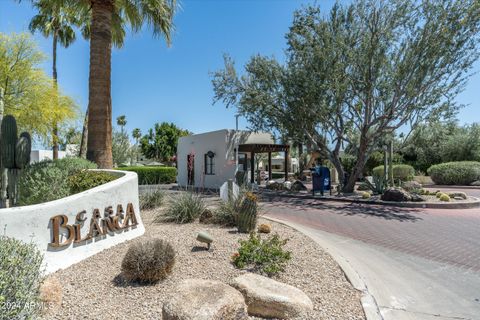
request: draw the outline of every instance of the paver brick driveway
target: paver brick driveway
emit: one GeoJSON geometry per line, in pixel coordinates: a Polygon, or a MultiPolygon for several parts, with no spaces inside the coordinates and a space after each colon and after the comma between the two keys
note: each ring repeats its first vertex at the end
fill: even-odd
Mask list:
{"type": "Polygon", "coordinates": [[[336,234],[436,261],[453,265],[476,272],[480,271],[480,208],[455,210],[437,209],[416,209],[337,202],[322,202],[322,200],[271,197],[262,199],[266,216],[289,221],[336,234]]]}

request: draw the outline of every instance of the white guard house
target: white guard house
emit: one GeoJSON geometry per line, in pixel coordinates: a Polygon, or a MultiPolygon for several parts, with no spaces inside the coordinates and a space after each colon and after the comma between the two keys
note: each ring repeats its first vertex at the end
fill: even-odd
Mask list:
{"type": "MultiPolygon", "coordinates": [[[[235,180],[236,168],[238,163],[238,171],[242,171],[249,174],[250,178],[250,182],[254,182],[255,155],[257,153],[268,153],[268,159],[269,179],[271,179],[272,158],[271,153],[284,152],[286,161],[288,160],[289,145],[275,145],[271,133],[256,133],[248,131],[232,130],[224,129],[216,131],[182,137],[178,140],[177,155],[177,182],[180,187],[192,186],[196,188],[217,189],[221,187],[223,183],[230,179],[235,180]]],[[[288,170],[288,165],[283,166],[288,170]]],[[[288,177],[287,173],[284,177],[288,177]]]]}

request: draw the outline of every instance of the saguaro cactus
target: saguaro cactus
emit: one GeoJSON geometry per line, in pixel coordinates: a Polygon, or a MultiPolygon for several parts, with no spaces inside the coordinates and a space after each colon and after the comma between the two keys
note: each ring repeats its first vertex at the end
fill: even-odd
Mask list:
{"type": "Polygon", "coordinates": [[[1,165],[0,170],[2,173],[2,177],[0,194],[1,202],[0,200],[1,207],[6,207],[7,199],[8,199],[9,206],[13,206],[17,203],[18,197],[18,180],[20,172],[30,161],[31,143],[31,139],[30,134],[26,132],[22,132],[19,139],[17,136],[17,126],[15,118],[11,115],[7,115],[2,119],[0,130],[0,155],[1,165]]]}

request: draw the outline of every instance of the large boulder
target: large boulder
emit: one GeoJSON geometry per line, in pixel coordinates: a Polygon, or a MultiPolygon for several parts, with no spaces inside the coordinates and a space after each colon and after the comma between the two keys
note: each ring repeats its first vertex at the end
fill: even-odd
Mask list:
{"type": "Polygon", "coordinates": [[[452,192],[448,194],[451,197],[449,198],[453,198],[459,200],[466,200],[467,198],[467,196],[465,192],[452,192]]]}
{"type": "Polygon", "coordinates": [[[273,180],[272,180],[267,183],[266,188],[270,190],[274,190],[278,191],[280,190],[284,190],[285,188],[283,184],[275,181],[273,180]]]}
{"type": "Polygon", "coordinates": [[[480,186],[480,180],[475,181],[470,184],[472,186],[480,186]]]}
{"type": "Polygon", "coordinates": [[[313,310],[313,304],[309,297],[304,292],[297,288],[274,280],[266,277],[251,273],[247,273],[236,278],[232,281],[231,285],[240,291],[245,298],[248,308],[248,315],[267,318],[288,319],[303,315],[307,312],[313,310]]]}
{"type": "Polygon", "coordinates": [[[247,309],[244,299],[241,293],[230,286],[219,281],[196,279],[187,279],[179,283],[176,287],[170,300],[163,305],[162,315],[164,320],[242,320],[248,318],[247,309]]]}
{"type": "Polygon", "coordinates": [[[415,181],[407,181],[402,183],[402,188],[409,192],[416,190],[421,190],[423,186],[419,182],[415,181]]]}
{"type": "Polygon", "coordinates": [[[404,190],[400,188],[388,188],[381,197],[381,200],[386,201],[400,202],[404,202],[411,201],[411,195],[407,192],[404,190]]]}
{"type": "Polygon", "coordinates": [[[307,189],[307,187],[299,180],[295,180],[291,185],[290,190],[293,191],[306,191],[307,189]]]}

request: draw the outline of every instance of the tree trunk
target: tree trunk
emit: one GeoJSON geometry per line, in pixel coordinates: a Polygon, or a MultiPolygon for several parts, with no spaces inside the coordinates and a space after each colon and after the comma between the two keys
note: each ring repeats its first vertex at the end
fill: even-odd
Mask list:
{"type": "Polygon", "coordinates": [[[366,163],[367,157],[367,152],[368,144],[365,137],[361,137],[359,146],[357,154],[357,162],[353,169],[347,182],[343,189],[343,192],[348,193],[352,193],[354,190],[356,182],[363,172],[366,163]]]}
{"type": "MultiPolygon", "coordinates": [[[[57,36],[56,31],[53,36],[53,53],[52,74],[54,83],[54,87],[55,93],[57,93],[58,85],[57,68],[56,64],[57,58],[57,36]]],[[[56,120],[56,115],[55,115],[53,123],[52,137],[53,149],[53,160],[58,159],[58,153],[59,149],[58,140],[58,124],[56,120]]],[[[58,99],[56,102],[57,102],[58,105],[58,99]]]]}
{"type": "Polygon", "coordinates": [[[92,7],[90,50],[89,98],[88,113],[88,126],[87,159],[96,163],[99,168],[113,168],[112,151],[112,117],[111,94],[111,43],[112,37],[111,32],[112,24],[113,0],[91,1],[92,7]]]}
{"type": "Polygon", "coordinates": [[[86,158],[87,147],[88,127],[88,109],[87,107],[86,114],[84,120],[83,126],[81,139],[79,151],[79,157],[82,158],[86,158]]]}

